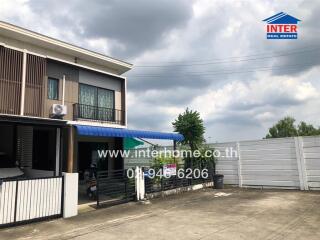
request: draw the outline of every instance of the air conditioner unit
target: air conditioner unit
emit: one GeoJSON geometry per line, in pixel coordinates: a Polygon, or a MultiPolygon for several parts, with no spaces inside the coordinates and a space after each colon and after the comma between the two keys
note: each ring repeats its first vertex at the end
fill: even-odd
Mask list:
{"type": "Polygon", "coordinates": [[[57,104],[53,104],[52,109],[52,114],[53,116],[57,116],[59,117],[63,116],[67,114],[67,106],[65,105],[57,104]]]}

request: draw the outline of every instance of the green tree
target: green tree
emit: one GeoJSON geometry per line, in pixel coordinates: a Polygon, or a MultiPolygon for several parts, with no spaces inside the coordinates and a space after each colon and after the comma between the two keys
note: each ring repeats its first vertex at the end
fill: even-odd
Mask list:
{"type": "Polygon", "coordinates": [[[291,117],[285,117],[277,122],[276,124],[269,129],[269,133],[266,136],[266,138],[277,138],[284,137],[305,136],[309,136],[320,135],[320,129],[315,128],[312,124],[307,124],[306,122],[302,121],[297,126],[293,123],[295,123],[295,119],[291,117]]]}
{"type": "Polygon", "coordinates": [[[320,134],[320,130],[315,128],[313,125],[305,123],[303,120],[298,126],[298,130],[297,128],[298,134],[300,136],[311,136],[318,135],[320,134]]]}
{"type": "MultiPolygon", "coordinates": [[[[204,142],[204,138],[205,128],[199,112],[190,110],[187,108],[184,113],[180,114],[179,115],[177,119],[172,123],[174,128],[174,131],[177,132],[181,133],[184,137],[185,138],[182,142],[182,144],[188,145],[190,148],[192,153],[196,150],[200,148],[204,142]]],[[[194,158],[189,158],[188,156],[185,162],[189,167],[192,167],[194,158]]]]}
{"type": "Polygon", "coordinates": [[[277,122],[276,124],[269,129],[269,133],[266,136],[266,138],[271,138],[290,137],[297,136],[298,134],[298,132],[295,125],[294,126],[295,119],[291,117],[285,117],[277,122]]]}
{"type": "Polygon", "coordinates": [[[205,128],[199,112],[190,110],[187,108],[184,113],[180,114],[179,115],[177,119],[172,123],[174,128],[174,131],[177,132],[181,133],[184,137],[185,138],[182,142],[182,144],[186,144],[190,146],[191,151],[193,151],[199,148],[204,142],[204,138],[205,128]]]}

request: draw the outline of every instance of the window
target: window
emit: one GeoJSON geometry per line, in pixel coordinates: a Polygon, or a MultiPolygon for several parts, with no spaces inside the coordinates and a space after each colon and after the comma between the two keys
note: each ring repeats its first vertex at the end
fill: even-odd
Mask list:
{"type": "Polygon", "coordinates": [[[97,100],[98,106],[99,107],[113,109],[114,107],[114,92],[109,90],[98,88],[97,100]]]}
{"type": "Polygon", "coordinates": [[[97,88],[92,86],[81,84],[80,83],[79,99],[79,103],[85,105],[93,106],[97,106],[97,88]]]}
{"type": "Polygon", "coordinates": [[[97,120],[110,121],[114,121],[114,91],[84,84],[80,84],[79,91],[79,102],[80,106],[79,110],[81,118],[93,119],[97,120]]]}
{"type": "Polygon", "coordinates": [[[59,81],[58,79],[50,78],[48,78],[48,99],[57,100],[58,100],[59,81]]]}

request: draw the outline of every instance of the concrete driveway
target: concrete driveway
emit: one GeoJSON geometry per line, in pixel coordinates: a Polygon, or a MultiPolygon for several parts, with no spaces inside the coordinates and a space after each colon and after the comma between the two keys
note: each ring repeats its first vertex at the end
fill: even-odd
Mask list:
{"type": "Polygon", "coordinates": [[[63,219],[0,230],[0,239],[74,239],[78,240],[119,239],[181,239],[185,240],[192,239],[297,239],[320,239],[320,192],[309,192],[278,190],[260,190],[226,189],[221,191],[206,189],[163,198],[153,199],[151,203],[145,205],[134,203],[125,204],[83,213],[72,219],[63,219]]]}

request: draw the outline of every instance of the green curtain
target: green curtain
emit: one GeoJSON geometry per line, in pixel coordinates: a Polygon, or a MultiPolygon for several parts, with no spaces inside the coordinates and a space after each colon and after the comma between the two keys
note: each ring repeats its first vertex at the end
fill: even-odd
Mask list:
{"type": "Polygon", "coordinates": [[[48,99],[50,99],[57,100],[58,98],[58,79],[54,79],[50,78],[48,80],[48,99]]]}
{"type": "Polygon", "coordinates": [[[110,90],[100,89],[98,89],[98,107],[108,108],[113,109],[114,107],[114,92],[110,90]]]}
{"type": "Polygon", "coordinates": [[[82,118],[91,119],[96,119],[96,109],[93,107],[89,107],[92,106],[97,106],[97,92],[95,87],[90,86],[81,84],[80,87],[79,99],[80,107],[80,115],[82,118]]]}
{"type": "Polygon", "coordinates": [[[100,89],[98,89],[98,104],[99,110],[98,117],[100,120],[109,121],[114,121],[114,92],[110,90],[100,89]]]}
{"type": "Polygon", "coordinates": [[[81,84],[80,87],[80,99],[79,97],[80,104],[93,106],[97,106],[97,92],[95,87],[90,86],[81,84]]]}
{"type": "Polygon", "coordinates": [[[114,91],[105,89],[103,89],[92,86],[81,84],[80,87],[79,99],[79,103],[81,104],[80,108],[81,116],[84,118],[97,119],[105,121],[114,121],[115,116],[114,107],[114,91]]]}
{"type": "Polygon", "coordinates": [[[129,150],[134,148],[140,145],[144,145],[144,142],[137,140],[133,138],[124,138],[124,148],[125,150],[129,150]]]}

